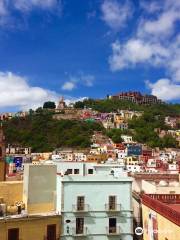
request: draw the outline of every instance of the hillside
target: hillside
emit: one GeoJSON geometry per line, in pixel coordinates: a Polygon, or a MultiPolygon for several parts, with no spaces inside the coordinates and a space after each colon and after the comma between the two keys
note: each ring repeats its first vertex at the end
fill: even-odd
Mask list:
{"type": "Polygon", "coordinates": [[[56,120],[52,118],[52,112],[45,109],[40,111],[38,108],[36,112],[31,112],[30,115],[24,118],[19,118],[15,117],[8,121],[4,122],[4,127],[7,144],[14,144],[31,147],[34,152],[51,151],[56,148],[63,147],[68,147],[85,148],[90,146],[91,142],[91,137],[95,129],[96,130],[101,130],[115,142],[121,142],[121,134],[131,134],[136,141],[140,143],[145,143],[151,147],[178,147],[176,140],[170,136],[165,136],[162,140],[158,135],[156,129],[168,130],[170,128],[165,125],[164,120],[165,116],[180,116],[180,104],[166,104],[147,106],[138,105],[130,102],[115,100],[98,100],[88,99],[81,102],[77,102],[75,105],[76,108],[81,108],[88,107],[101,112],[117,112],[118,109],[124,109],[141,111],[145,112],[142,117],[133,119],[128,122],[129,129],[124,131],[119,129],[105,130],[101,124],[94,122],[90,122],[71,120],[56,120]]]}
{"type": "Polygon", "coordinates": [[[173,116],[180,115],[180,104],[158,104],[149,106],[141,105],[136,104],[129,101],[120,100],[110,99],[96,99],[98,100],[92,99],[86,99],[83,101],[79,101],[75,103],[75,108],[85,108],[83,107],[91,108],[100,112],[115,112],[119,109],[124,109],[148,112],[150,112],[154,114],[158,114],[166,116],[173,116]]]}
{"type": "Polygon", "coordinates": [[[51,151],[56,148],[63,147],[73,147],[82,148],[89,147],[91,143],[90,140],[94,130],[102,130],[102,126],[97,123],[92,123],[82,122],[67,120],[60,120],[60,121],[52,119],[52,114],[45,112],[47,113],[42,113],[38,115],[31,115],[25,118],[14,118],[4,123],[4,128],[6,139],[7,144],[15,144],[32,147],[32,151],[36,152],[51,151]]]}

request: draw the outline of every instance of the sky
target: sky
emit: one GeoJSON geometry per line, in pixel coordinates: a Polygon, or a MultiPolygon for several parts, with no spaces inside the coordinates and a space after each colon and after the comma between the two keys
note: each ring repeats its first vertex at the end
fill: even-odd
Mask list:
{"type": "Polygon", "coordinates": [[[165,101],[180,103],[180,0],[175,0],[49,0],[0,0],[0,112],[26,110],[30,108],[34,109],[40,106],[46,101],[57,101],[63,95],[67,101],[77,101],[85,97],[100,98],[105,98],[107,94],[112,95],[122,91],[136,90],[144,93],[153,94],[165,101]]]}

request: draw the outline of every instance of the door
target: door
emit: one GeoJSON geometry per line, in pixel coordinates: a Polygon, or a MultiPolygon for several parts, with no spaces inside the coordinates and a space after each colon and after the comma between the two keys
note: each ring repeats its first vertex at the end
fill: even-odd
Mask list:
{"type": "Polygon", "coordinates": [[[116,196],[109,196],[109,210],[116,210],[116,196]]]}
{"type": "Polygon", "coordinates": [[[8,229],[8,240],[19,240],[19,229],[18,228],[14,228],[12,229],[8,229]]]}
{"type": "Polygon", "coordinates": [[[84,232],[84,218],[76,218],[76,234],[83,234],[84,232]]]}
{"type": "Polygon", "coordinates": [[[47,225],[47,240],[56,240],[56,224],[51,224],[53,225],[47,225]]]}
{"type": "Polygon", "coordinates": [[[77,199],[77,210],[79,211],[83,211],[84,209],[84,205],[85,201],[84,196],[78,196],[77,199]]]}
{"type": "Polygon", "coordinates": [[[109,233],[116,233],[116,218],[109,218],[109,233]]]}

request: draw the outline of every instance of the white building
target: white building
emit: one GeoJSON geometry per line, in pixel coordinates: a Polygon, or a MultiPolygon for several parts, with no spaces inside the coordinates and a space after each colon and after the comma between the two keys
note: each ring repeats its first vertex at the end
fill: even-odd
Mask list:
{"type": "MultiPolygon", "coordinates": [[[[118,240],[133,240],[133,235],[132,200],[131,191],[132,179],[128,177],[117,176],[111,174],[111,175],[79,176],[69,176],[59,177],[59,186],[56,187],[60,190],[62,186],[62,203],[61,207],[62,219],[62,231],[61,239],[72,240],[80,237],[81,239],[104,240],[111,238],[118,240]]],[[[60,202],[57,198],[58,204],[60,202]]]]}
{"type": "Polygon", "coordinates": [[[124,143],[132,143],[133,141],[132,136],[126,135],[121,135],[121,137],[124,143]]]}
{"type": "Polygon", "coordinates": [[[58,161],[60,162],[54,161],[53,164],[57,165],[57,173],[62,176],[67,175],[78,175],[82,176],[97,175],[107,175],[107,176],[113,172],[115,172],[121,174],[123,173],[126,174],[126,172],[124,172],[124,169],[125,165],[120,162],[112,162],[100,164],[95,163],[91,162],[68,162],[58,161]]]}

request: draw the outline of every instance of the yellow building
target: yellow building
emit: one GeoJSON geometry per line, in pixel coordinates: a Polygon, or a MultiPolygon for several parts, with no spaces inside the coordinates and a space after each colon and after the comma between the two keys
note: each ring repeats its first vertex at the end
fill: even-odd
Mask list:
{"type": "Polygon", "coordinates": [[[133,156],[129,156],[125,157],[125,164],[128,165],[138,165],[139,163],[139,162],[138,158],[137,158],[133,156]]]}
{"type": "Polygon", "coordinates": [[[15,218],[1,219],[0,217],[0,239],[3,240],[55,240],[60,239],[60,216],[56,215],[52,216],[46,216],[40,215],[38,216],[32,216],[15,218]]]}
{"type": "Polygon", "coordinates": [[[180,194],[147,194],[149,195],[144,194],[142,198],[142,209],[143,231],[143,239],[146,240],[176,240],[180,239],[180,194]]]}
{"type": "Polygon", "coordinates": [[[25,173],[23,182],[19,181],[13,182],[0,182],[0,240],[60,240],[61,219],[60,215],[56,214],[56,203],[55,199],[56,191],[56,167],[47,165],[42,165],[37,166],[30,164],[25,166],[25,173]]]}

